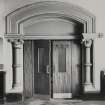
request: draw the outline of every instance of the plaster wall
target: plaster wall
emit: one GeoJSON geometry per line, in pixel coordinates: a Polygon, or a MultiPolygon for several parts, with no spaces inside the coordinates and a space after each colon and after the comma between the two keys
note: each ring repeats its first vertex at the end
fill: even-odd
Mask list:
{"type": "Polygon", "coordinates": [[[3,39],[0,39],[0,64],[3,64],[3,39]]]}
{"type": "MultiPolygon", "coordinates": [[[[105,24],[105,16],[104,12],[105,8],[105,0],[57,0],[59,1],[68,2],[81,7],[89,11],[95,15],[96,17],[96,30],[97,34],[99,32],[105,33],[105,28],[104,30],[105,24]]],[[[5,33],[5,16],[18,8],[19,8],[25,5],[37,2],[38,1],[46,1],[44,0],[0,0],[0,36],[3,36],[5,33]]],[[[9,43],[4,39],[2,42],[0,39],[0,58],[3,58],[1,59],[0,60],[0,64],[3,60],[4,62],[4,68],[6,71],[6,91],[9,92],[11,88],[12,84],[12,71],[11,67],[12,63],[11,58],[12,54],[11,56],[11,50],[9,50],[11,47],[9,43]],[[1,46],[1,44],[3,46],[3,50],[1,46]],[[1,53],[2,50],[5,53],[1,53]]],[[[105,54],[104,56],[105,52],[105,47],[104,49],[105,41],[105,37],[102,39],[96,39],[95,42],[95,79],[96,85],[99,90],[100,86],[100,72],[101,70],[105,70],[105,58],[104,60],[105,54]]],[[[22,75],[21,75],[23,71],[21,71],[20,74],[20,82],[22,78],[22,75]]],[[[22,86],[21,89],[22,91],[22,86]]],[[[50,1],[52,0],[48,0],[50,1]]]]}

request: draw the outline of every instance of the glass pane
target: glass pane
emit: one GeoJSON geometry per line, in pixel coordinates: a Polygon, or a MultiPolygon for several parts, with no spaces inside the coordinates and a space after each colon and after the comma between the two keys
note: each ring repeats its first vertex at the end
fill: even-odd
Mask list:
{"type": "Polygon", "coordinates": [[[66,48],[61,47],[62,48],[59,48],[58,63],[59,71],[60,72],[66,72],[66,48]]]}
{"type": "Polygon", "coordinates": [[[49,63],[49,53],[48,48],[39,48],[38,51],[39,49],[38,54],[39,52],[38,57],[38,67],[39,65],[38,70],[39,68],[38,72],[41,72],[46,73],[47,66],[49,63]]]}

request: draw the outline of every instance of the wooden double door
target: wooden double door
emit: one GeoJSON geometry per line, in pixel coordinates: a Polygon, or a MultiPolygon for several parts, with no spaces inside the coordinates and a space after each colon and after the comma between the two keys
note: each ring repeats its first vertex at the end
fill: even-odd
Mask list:
{"type": "Polygon", "coordinates": [[[80,41],[76,41],[78,40],[74,41],[47,41],[37,42],[37,43],[35,48],[37,49],[36,52],[38,52],[38,56],[36,53],[36,58],[34,59],[38,58],[36,62],[38,62],[36,70],[38,70],[39,71],[35,73],[35,89],[36,93],[43,94],[49,94],[51,93],[53,98],[71,98],[80,94],[81,72],[81,54],[80,41]]]}
{"type": "MultiPolygon", "coordinates": [[[[43,94],[45,95],[49,95],[53,98],[72,98],[80,95],[81,87],[81,48],[80,41],[78,40],[60,41],[50,41],[38,40],[33,42],[35,43],[33,44],[34,48],[34,57],[31,59],[34,59],[34,72],[30,72],[33,73],[32,77],[30,75],[30,78],[34,78],[33,81],[34,87],[33,85],[34,94],[39,94],[39,95],[43,94]]],[[[29,83],[28,87],[26,82],[26,84],[25,88],[30,87],[31,84],[29,83]]],[[[29,70],[26,67],[27,71],[29,70]]],[[[28,60],[28,56],[27,54],[27,58],[28,60]]],[[[28,68],[30,67],[26,65],[28,68]]],[[[28,76],[27,73],[26,75],[28,76]]],[[[28,48],[27,46],[26,48],[28,48]]],[[[30,49],[29,51],[31,51],[30,49]]],[[[25,53],[27,53],[26,51],[25,53]]],[[[27,78],[26,79],[27,81],[27,78]]]]}

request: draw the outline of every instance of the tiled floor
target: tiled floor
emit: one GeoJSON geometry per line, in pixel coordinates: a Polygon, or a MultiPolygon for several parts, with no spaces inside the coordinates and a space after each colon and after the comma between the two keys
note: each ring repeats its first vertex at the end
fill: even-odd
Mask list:
{"type": "Polygon", "coordinates": [[[75,100],[46,100],[34,99],[36,100],[31,100],[23,102],[13,103],[6,103],[2,105],[105,105],[105,101],[89,101],[75,100]]]}
{"type": "Polygon", "coordinates": [[[105,100],[100,100],[102,101],[98,100],[93,101],[91,100],[92,101],[86,100],[77,100],[75,99],[71,100],[57,99],[51,99],[47,98],[43,97],[45,98],[41,97],[43,98],[37,97],[38,98],[34,97],[30,99],[28,99],[23,102],[22,101],[17,103],[11,102],[13,103],[6,103],[2,105],[105,105],[105,100]]]}
{"type": "Polygon", "coordinates": [[[67,100],[62,102],[60,101],[50,101],[38,100],[39,99],[36,100],[27,102],[27,101],[23,103],[19,102],[20,103],[6,103],[2,105],[105,105],[105,101],[82,101],[76,102],[78,101],[74,102],[76,101],[67,101],[67,100]]]}

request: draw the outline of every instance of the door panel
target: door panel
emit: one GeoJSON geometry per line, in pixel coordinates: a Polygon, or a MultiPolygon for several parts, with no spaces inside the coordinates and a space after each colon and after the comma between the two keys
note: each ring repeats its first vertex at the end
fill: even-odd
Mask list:
{"type": "Polygon", "coordinates": [[[23,53],[24,57],[24,96],[27,97],[32,97],[33,93],[33,77],[34,63],[34,59],[33,58],[34,54],[33,45],[33,41],[26,40],[28,41],[24,41],[24,55],[23,53]]]}
{"type": "Polygon", "coordinates": [[[53,98],[70,98],[72,97],[71,90],[71,45],[70,41],[54,41],[53,44],[53,98]]]}
{"type": "Polygon", "coordinates": [[[81,84],[80,86],[81,80],[81,51],[80,41],[76,40],[72,40],[74,41],[54,41],[53,44],[53,98],[70,98],[79,96],[80,94],[81,84]]]}
{"type": "Polygon", "coordinates": [[[49,45],[48,41],[36,41],[34,45],[35,45],[35,51],[34,49],[35,57],[35,63],[34,78],[34,84],[35,94],[49,94],[49,75],[48,71],[49,61],[49,45]]]}

